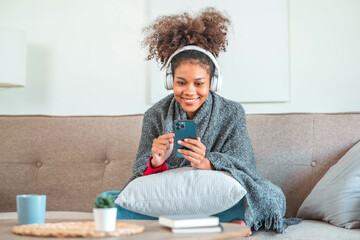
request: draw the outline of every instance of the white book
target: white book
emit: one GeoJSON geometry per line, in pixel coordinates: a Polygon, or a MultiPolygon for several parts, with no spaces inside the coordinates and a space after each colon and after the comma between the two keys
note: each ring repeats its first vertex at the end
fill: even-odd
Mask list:
{"type": "Polygon", "coordinates": [[[160,216],[159,219],[159,224],[172,228],[187,228],[206,227],[212,227],[219,226],[219,218],[214,216],[210,216],[188,215],[169,215],[167,216],[160,216]]]}
{"type": "Polygon", "coordinates": [[[172,232],[175,233],[211,233],[222,232],[223,230],[222,226],[220,225],[216,226],[210,227],[204,227],[186,228],[172,228],[172,232]]]}

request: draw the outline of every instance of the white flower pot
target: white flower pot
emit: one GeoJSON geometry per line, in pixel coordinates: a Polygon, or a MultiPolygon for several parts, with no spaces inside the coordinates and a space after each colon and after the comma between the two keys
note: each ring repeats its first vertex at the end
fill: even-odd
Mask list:
{"type": "Polygon", "coordinates": [[[96,230],[101,231],[105,231],[110,232],[115,231],[116,223],[117,212],[117,208],[94,208],[93,211],[94,215],[95,225],[96,230]]]}

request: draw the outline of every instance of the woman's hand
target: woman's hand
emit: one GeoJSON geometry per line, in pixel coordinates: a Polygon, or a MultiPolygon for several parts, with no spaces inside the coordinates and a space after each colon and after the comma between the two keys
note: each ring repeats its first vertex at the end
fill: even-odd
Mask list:
{"type": "Polygon", "coordinates": [[[208,170],[214,170],[215,168],[207,158],[205,158],[206,148],[206,147],[201,141],[199,137],[196,139],[190,139],[188,138],[183,141],[178,140],[178,144],[179,144],[187,148],[192,150],[193,151],[182,149],[177,150],[183,155],[185,159],[189,160],[191,162],[191,166],[197,169],[208,170]]]}
{"type": "Polygon", "coordinates": [[[170,155],[172,151],[174,143],[174,139],[175,135],[174,133],[168,133],[163,135],[162,135],[157,138],[153,140],[152,150],[152,154],[153,158],[152,157],[151,164],[152,168],[157,168],[161,166],[167,159],[170,155]]]}

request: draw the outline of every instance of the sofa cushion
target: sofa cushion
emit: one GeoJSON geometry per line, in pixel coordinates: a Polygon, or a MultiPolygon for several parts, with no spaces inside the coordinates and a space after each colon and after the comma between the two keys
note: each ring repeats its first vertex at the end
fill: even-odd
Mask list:
{"type": "Polygon", "coordinates": [[[298,212],[297,217],[308,219],[316,219],[325,221],[337,226],[347,228],[360,228],[360,193],[359,189],[360,177],[360,142],[359,142],[354,146],[333,166],[329,169],[323,177],[316,185],[309,195],[302,204],[298,212]]]}
{"type": "Polygon", "coordinates": [[[259,240],[269,239],[274,240],[280,239],[289,240],[340,240],[352,240],[359,239],[360,233],[360,229],[353,229],[351,230],[340,228],[324,222],[315,220],[304,220],[301,224],[289,226],[286,230],[284,234],[274,234],[273,232],[262,229],[259,231],[254,231],[251,237],[244,239],[259,240]]]}
{"type": "Polygon", "coordinates": [[[247,191],[229,174],[222,171],[202,170],[197,170],[190,167],[184,168],[179,168],[155,174],[139,177],[128,184],[118,197],[115,202],[124,208],[135,212],[155,217],[162,215],[186,215],[190,214],[209,215],[213,215],[226,210],[230,208],[240,201],[247,191]]]}

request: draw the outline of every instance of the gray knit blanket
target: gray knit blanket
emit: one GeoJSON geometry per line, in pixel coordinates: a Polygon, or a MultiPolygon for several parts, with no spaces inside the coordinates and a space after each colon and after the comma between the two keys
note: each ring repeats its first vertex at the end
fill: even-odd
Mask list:
{"type": "MultiPolygon", "coordinates": [[[[226,99],[212,92],[211,91],[208,97],[199,110],[193,119],[197,125],[197,134],[207,149],[205,157],[210,160],[215,169],[228,172],[247,190],[244,201],[245,215],[245,220],[246,224],[256,230],[263,226],[267,230],[273,230],[279,233],[283,233],[287,226],[299,223],[302,220],[294,218],[285,219],[286,202],[285,197],[281,189],[259,175],[256,169],[254,155],[251,143],[247,131],[245,114],[244,110],[240,104],[226,99]]],[[[174,132],[173,124],[175,120],[183,120],[187,119],[186,113],[171,94],[158,102],[145,113],[144,117],[141,137],[137,155],[133,168],[133,174],[128,183],[137,177],[141,176],[148,166],[153,140],[159,136],[167,133],[174,132]]],[[[182,158],[178,158],[174,150],[166,162],[169,169],[190,166],[190,162],[182,158]]]]}

